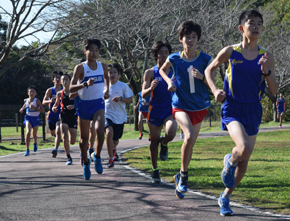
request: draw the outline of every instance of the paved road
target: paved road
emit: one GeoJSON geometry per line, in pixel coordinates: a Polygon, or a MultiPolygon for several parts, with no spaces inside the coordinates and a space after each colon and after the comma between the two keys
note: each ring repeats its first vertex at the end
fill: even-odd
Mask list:
{"type": "MultiPolygon", "coordinates": [[[[79,153],[78,146],[72,146],[71,151],[74,162],[72,166],[65,166],[66,158],[62,147],[56,159],[51,158],[51,149],[40,150],[36,153],[32,152],[29,157],[24,157],[22,153],[0,157],[0,220],[125,220],[236,220],[281,220],[283,217],[275,217],[268,214],[239,207],[232,206],[235,217],[223,217],[219,215],[219,209],[216,199],[189,192],[183,200],[178,200],[174,194],[174,187],[166,184],[152,184],[150,179],[130,170],[120,162],[116,163],[114,168],[109,169],[105,167],[107,160],[103,161],[105,171],[99,176],[91,166],[92,176],[89,181],[83,180],[82,169],[79,162],[79,153]]],[[[118,147],[118,151],[125,151],[137,146],[148,145],[149,141],[143,137],[143,140],[122,140],[118,147]]],[[[226,132],[200,133],[200,138],[226,135],[226,132]]],[[[103,148],[102,158],[106,159],[106,149],[103,148]]],[[[261,129],[261,131],[267,131],[279,128],[271,128],[269,129],[261,129]]]]}

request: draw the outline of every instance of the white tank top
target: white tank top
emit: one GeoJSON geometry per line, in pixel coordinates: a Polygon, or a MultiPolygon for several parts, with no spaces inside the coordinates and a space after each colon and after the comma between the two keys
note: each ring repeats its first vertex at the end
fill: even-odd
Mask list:
{"type": "Polygon", "coordinates": [[[91,78],[94,78],[94,83],[92,86],[88,86],[88,88],[85,87],[79,90],[78,93],[81,100],[95,100],[101,98],[103,98],[104,84],[104,72],[102,64],[100,62],[96,62],[97,64],[97,69],[95,70],[91,70],[88,65],[84,62],[83,61],[84,73],[84,77],[80,83],[78,80],[78,84],[82,84],[83,82],[87,81],[91,78]]]}
{"type": "MultiPolygon", "coordinates": [[[[29,98],[27,98],[26,101],[26,115],[31,116],[39,116],[39,114],[40,112],[33,109],[30,109],[29,106],[29,98]]],[[[36,100],[37,102],[37,98],[35,98],[32,103],[33,106],[36,107],[37,107],[36,100]]]]}

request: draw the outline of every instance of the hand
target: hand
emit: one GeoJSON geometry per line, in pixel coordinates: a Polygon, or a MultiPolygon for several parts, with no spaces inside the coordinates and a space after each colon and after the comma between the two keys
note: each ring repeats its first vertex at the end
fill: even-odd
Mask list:
{"type": "Polygon", "coordinates": [[[65,107],[69,110],[70,110],[74,109],[74,105],[68,105],[65,107]]]}
{"type": "Polygon", "coordinates": [[[218,89],[213,93],[215,97],[215,99],[216,101],[221,103],[225,100],[226,96],[226,95],[225,91],[218,89]]]}
{"type": "Polygon", "coordinates": [[[137,109],[138,108],[137,104],[135,107],[134,105],[134,109],[137,109]]]}
{"type": "Polygon", "coordinates": [[[53,107],[52,110],[55,114],[57,112],[57,108],[55,107],[53,107]]]}
{"type": "Polygon", "coordinates": [[[54,103],[56,101],[56,97],[54,97],[50,99],[50,103],[54,103]]]}
{"type": "Polygon", "coordinates": [[[157,82],[159,81],[155,79],[151,82],[150,86],[151,90],[154,90],[157,86],[159,82],[157,82]]]}
{"type": "Polygon", "coordinates": [[[94,78],[90,78],[87,82],[88,86],[92,86],[94,83],[94,78]]]}
{"type": "Polygon", "coordinates": [[[201,74],[198,70],[199,69],[196,69],[191,66],[192,68],[191,75],[196,78],[202,80],[203,80],[203,76],[205,76],[201,74]]]}
{"type": "Polygon", "coordinates": [[[20,109],[19,112],[22,113],[23,113],[23,109],[20,109]]]}
{"type": "Polygon", "coordinates": [[[260,65],[261,63],[261,70],[263,73],[264,74],[268,74],[269,70],[269,64],[267,55],[266,53],[260,58],[259,63],[260,65]]]}
{"type": "Polygon", "coordinates": [[[176,87],[173,81],[171,79],[171,81],[168,85],[168,89],[171,93],[172,92],[176,91],[176,87]]]}
{"type": "Polygon", "coordinates": [[[111,100],[113,101],[117,103],[117,102],[121,101],[121,97],[119,96],[115,97],[111,100]]]}
{"type": "Polygon", "coordinates": [[[110,91],[105,91],[104,94],[104,99],[108,99],[110,97],[109,92],[110,91]]]}

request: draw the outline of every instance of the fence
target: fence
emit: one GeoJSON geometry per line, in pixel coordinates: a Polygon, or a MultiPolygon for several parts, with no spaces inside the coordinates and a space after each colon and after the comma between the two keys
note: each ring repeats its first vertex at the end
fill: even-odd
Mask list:
{"type": "MultiPolygon", "coordinates": [[[[2,137],[1,128],[4,127],[8,127],[15,126],[16,128],[16,132],[18,132],[18,127],[22,128],[21,129],[21,138],[10,138],[14,140],[21,139],[21,143],[25,145],[25,138],[24,129],[25,125],[23,124],[24,120],[25,113],[19,113],[19,109],[23,106],[13,105],[0,105],[0,142],[2,142],[2,137]]],[[[43,140],[46,140],[46,129],[45,127],[46,123],[45,114],[40,113],[40,117],[42,128],[42,135],[43,140]]],[[[10,140],[5,138],[4,138],[3,140],[10,140]]]]}

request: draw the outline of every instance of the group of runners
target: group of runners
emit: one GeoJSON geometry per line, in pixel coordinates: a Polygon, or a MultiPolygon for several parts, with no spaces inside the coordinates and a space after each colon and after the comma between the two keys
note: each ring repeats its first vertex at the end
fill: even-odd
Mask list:
{"type": "MultiPolygon", "coordinates": [[[[163,161],[168,159],[168,144],[176,135],[177,125],[179,125],[184,135],[184,141],[181,147],[181,164],[180,169],[173,177],[176,186],[175,194],[179,199],[183,199],[188,188],[188,167],[191,160],[194,145],[200,130],[202,121],[205,116],[210,105],[209,88],[217,101],[223,103],[221,111],[222,129],[227,130],[235,144],[231,152],[224,157],[224,166],[221,177],[226,188],[221,194],[218,201],[221,208],[220,214],[224,216],[233,215],[229,204],[231,194],[245,175],[250,156],[253,151],[262,116],[262,107],[260,101],[265,89],[266,84],[273,95],[277,94],[277,84],[275,79],[274,58],[272,54],[257,44],[263,30],[263,16],[256,10],[248,10],[241,13],[238,28],[242,35],[242,42],[223,48],[214,59],[209,55],[195,48],[201,37],[201,26],[192,21],[184,21],[178,28],[178,38],[184,50],[174,53],[169,43],[160,41],[156,42],[151,49],[152,54],[156,61],[156,65],[145,71],[139,102],[148,107],[147,121],[149,126],[150,142],[149,151],[152,164],[152,182],[160,184],[160,178],[158,166],[158,146],[160,145],[159,157],[163,161]],[[215,85],[213,72],[227,61],[228,65],[224,81],[224,89],[220,89],[215,85]],[[161,130],[164,126],[165,136],[161,137],[161,130]]],[[[131,103],[133,94],[128,85],[119,81],[122,74],[122,68],[117,64],[107,65],[97,61],[101,44],[99,40],[93,39],[86,39],[83,43],[86,60],[76,66],[71,81],[69,75],[63,74],[60,79],[64,89],[57,86],[48,90],[42,104],[53,104],[51,111],[57,114],[61,105],[60,122],[60,129],[66,153],[70,159],[68,142],[74,143],[76,139],[68,139],[68,130],[71,138],[76,134],[76,120],[78,123],[80,136],[79,143],[82,159],[84,179],[89,180],[91,175],[90,167],[91,159],[94,163],[95,171],[100,174],[103,172],[100,155],[104,141],[104,133],[106,133],[106,144],[109,157],[108,167],[114,167],[114,155],[116,160],[116,147],[122,135],[124,124],[127,118],[125,104],[131,103]],[[90,129],[96,132],[96,149],[87,154],[90,129]],[[79,96],[79,101],[73,100],[75,96],[79,96]]],[[[30,120],[38,112],[45,112],[39,101],[34,99],[36,92],[35,88],[28,88],[29,98],[21,109],[27,108],[27,130],[34,128],[30,120]]],[[[53,135],[59,136],[57,127],[52,126],[53,122],[49,120],[49,125],[53,135]]],[[[56,157],[58,144],[56,138],[56,148],[53,153],[56,157]]],[[[139,139],[142,139],[143,134],[139,125],[140,133],[139,139]]],[[[140,109],[141,121],[145,117],[140,109]]],[[[55,74],[54,82],[60,81],[55,74]]]]}

